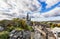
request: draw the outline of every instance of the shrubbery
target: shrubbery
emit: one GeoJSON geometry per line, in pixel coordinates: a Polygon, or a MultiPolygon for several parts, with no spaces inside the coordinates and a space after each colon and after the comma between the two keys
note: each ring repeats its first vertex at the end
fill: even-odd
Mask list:
{"type": "Polygon", "coordinates": [[[0,39],[8,39],[9,35],[8,36],[8,32],[4,31],[2,32],[0,32],[0,39]]]}
{"type": "Polygon", "coordinates": [[[27,30],[32,29],[32,27],[27,25],[26,22],[27,21],[22,19],[16,18],[15,18],[11,20],[4,20],[0,21],[0,24],[8,31],[10,31],[16,28],[17,27],[24,29],[29,29],[27,30]]]}
{"type": "Polygon", "coordinates": [[[15,29],[18,30],[27,30],[32,31],[33,30],[32,27],[27,25],[25,20],[23,20],[16,18],[17,19],[9,20],[4,20],[0,21],[1,27],[2,25],[5,29],[5,31],[3,31],[0,33],[0,39],[8,39],[8,35],[9,36],[8,34],[10,33],[6,33],[6,31],[9,32],[10,32],[15,29]],[[2,33],[4,34],[1,34],[2,33]]]}

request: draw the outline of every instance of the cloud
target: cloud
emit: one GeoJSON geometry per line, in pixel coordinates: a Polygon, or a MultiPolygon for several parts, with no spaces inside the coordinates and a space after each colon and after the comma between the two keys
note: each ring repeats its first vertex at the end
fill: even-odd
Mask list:
{"type": "Polygon", "coordinates": [[[30,20],[35,21],[39,21],[37,22],[46,21],[53,21],[60,20],[60,16],[56,17],[52,17],[46,18],[33,18],[30,20]]]}
{"type": "Polygon", "coordinates": [[[60,7],[57,7],[52,10],[42,14],[41,15],[45,17],[55,17],[53,16],[57,17],[55,16],[60,16],[60,7]]]}
{"type": "Polygon", "coordinates": [[[57,6],[60,7],[60,4],[57,6]]]}
{"type": "Polygon", "coordinates": [[[59,1],[60,3],[60,0],[47,0],[45,1],[47,5],[46,8],[48,8],[58,3],[59,1]]]}
{"type": "Polygon", "coordinates": [[[40,6],[39,5],[37,1],[38,0],[31,0],[33,1],[29,0],[8,0],[7,3],[17,10],[19,13],[19,10],[23,10],[21,11],[27,12],[25,11],[32,12],[37,11],[40,6]],[[15,6],[14,7],[14,5],[15,5],[15,6]]]}
{"type": "Polygon", "coordinates": [[[55,17],[60,16],[60,7],[57,7],[47,12],[41,13],[40,15],[40,12],[33,13],[32,16],[34,16],[36,18],[44,18],[55,17]]]}
{"type": "MultiPolygon", "coordinates": [[[[41,4],[44,3],[46,4],[46,8],[49,8],[60,2],[60,0],[38,0],[41,4]]],[[[45,5],[44,6],[45,8],[45,5]]]]}
{"type": "MultiPolygon", "coordinates": [[[[60,7],[57,7],[47,12],[41,13],[39,11],[41,10],[41,4],[37,0],[0,0],[0,21],[1,19],[12,19],[12,18],[15,18],[18,17],[21,18],[21,17],[26,17],[26,14],[29,12],[29,13],[32,13],[31,16],[36,18],[40,18],[36,20],[47,20],[47,17],[50,17],[48,20],[51,20],[50,18],[52,17],[52,18],[56,16],[60,16],[60,7]]],[[[60,2],[60,0],[41,0],[41,2],[45,2],[47,5],[46,8],[49,8],[57,3],[60,2]]],[[[59,6],[60,6],[60,5],[59,6]]],[[[56,18],[55,18],[56,19],[56,18]]],[[[53,19],[52,20],[53,20],[53,19]]]]}
{"type": "Polygon", "coordinates": [[[31,12],[31,13],[38,12],[40,10],[40,5],[39,2],[37,0],[0,0],[0,14],[1,16],[0,17],[2,17],[0,19],[5,17],[5,20],[6,18],[9,18],[9,17],[12,18],[13,17],[14,18],[14,17],[25,16],[25,13],[31,12]],[[19,14],[22,13],[22,14],[19,14]],[[24,15],[23,15],[24,14],[24,15]]]}
{"type": "Polygon", "coordinates": [[[57,21],[55,20],[60,20],[60,7],[57,7],[47,12],[43,13],[39,14],[41,13],[37,14],[37,13],[32,16],[36,17],[31,19],[33,21],[39,21],[37,22],[42,21],[55,21],[53,20],[57,21]]]}
{"type": "Polygon", "coordinates": [[[36,12],[36,13],[29,14],[34,18],[43,18],[45,16],[41,15],[41,13],[40,12],[36,12]]]}

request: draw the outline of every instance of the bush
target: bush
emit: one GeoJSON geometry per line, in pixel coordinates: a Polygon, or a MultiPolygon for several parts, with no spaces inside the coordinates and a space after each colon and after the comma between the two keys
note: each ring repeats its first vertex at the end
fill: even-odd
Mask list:
{"type": "Polygon", "coordinates": [[[12,26],[11,27],[7,27],[7,31],[10,32],[14,29],[16,28],[12,26]]]}
{"type": "Polygon", "coordinates": [[[3,31],[4,32],[0,32],[3,34],[0,34],[0,39],[8,39],[9,35],[8,37],[8,33],[3,31]]]}
{"type": "Polygon", "coordinates": [[[32,31],[34,29],[30,26],[26,25],[26,30],[28,30],[32,31]]]}

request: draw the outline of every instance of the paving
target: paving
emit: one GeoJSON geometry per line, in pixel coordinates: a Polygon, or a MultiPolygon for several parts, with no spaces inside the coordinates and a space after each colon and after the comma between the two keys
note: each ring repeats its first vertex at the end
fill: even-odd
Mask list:
{"type": "Polygon", "coordinates": [[[51,30],[44,27],[39,26],[35,26],[35,29],[39,31],[39,32],[43,34],[42,36],[41,34],[41,39],[56,39],[54,35],[51,31],[51,30]]]}

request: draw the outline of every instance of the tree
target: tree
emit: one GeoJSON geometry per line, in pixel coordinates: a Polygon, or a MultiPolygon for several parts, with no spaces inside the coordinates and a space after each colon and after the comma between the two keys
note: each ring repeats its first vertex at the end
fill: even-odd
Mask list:
{"type": "Polygon", "coordinates": [[[23,28],[27,27],[26,26],[26,21],[24,20],[20,20],[20,26],[23,28]]]}

